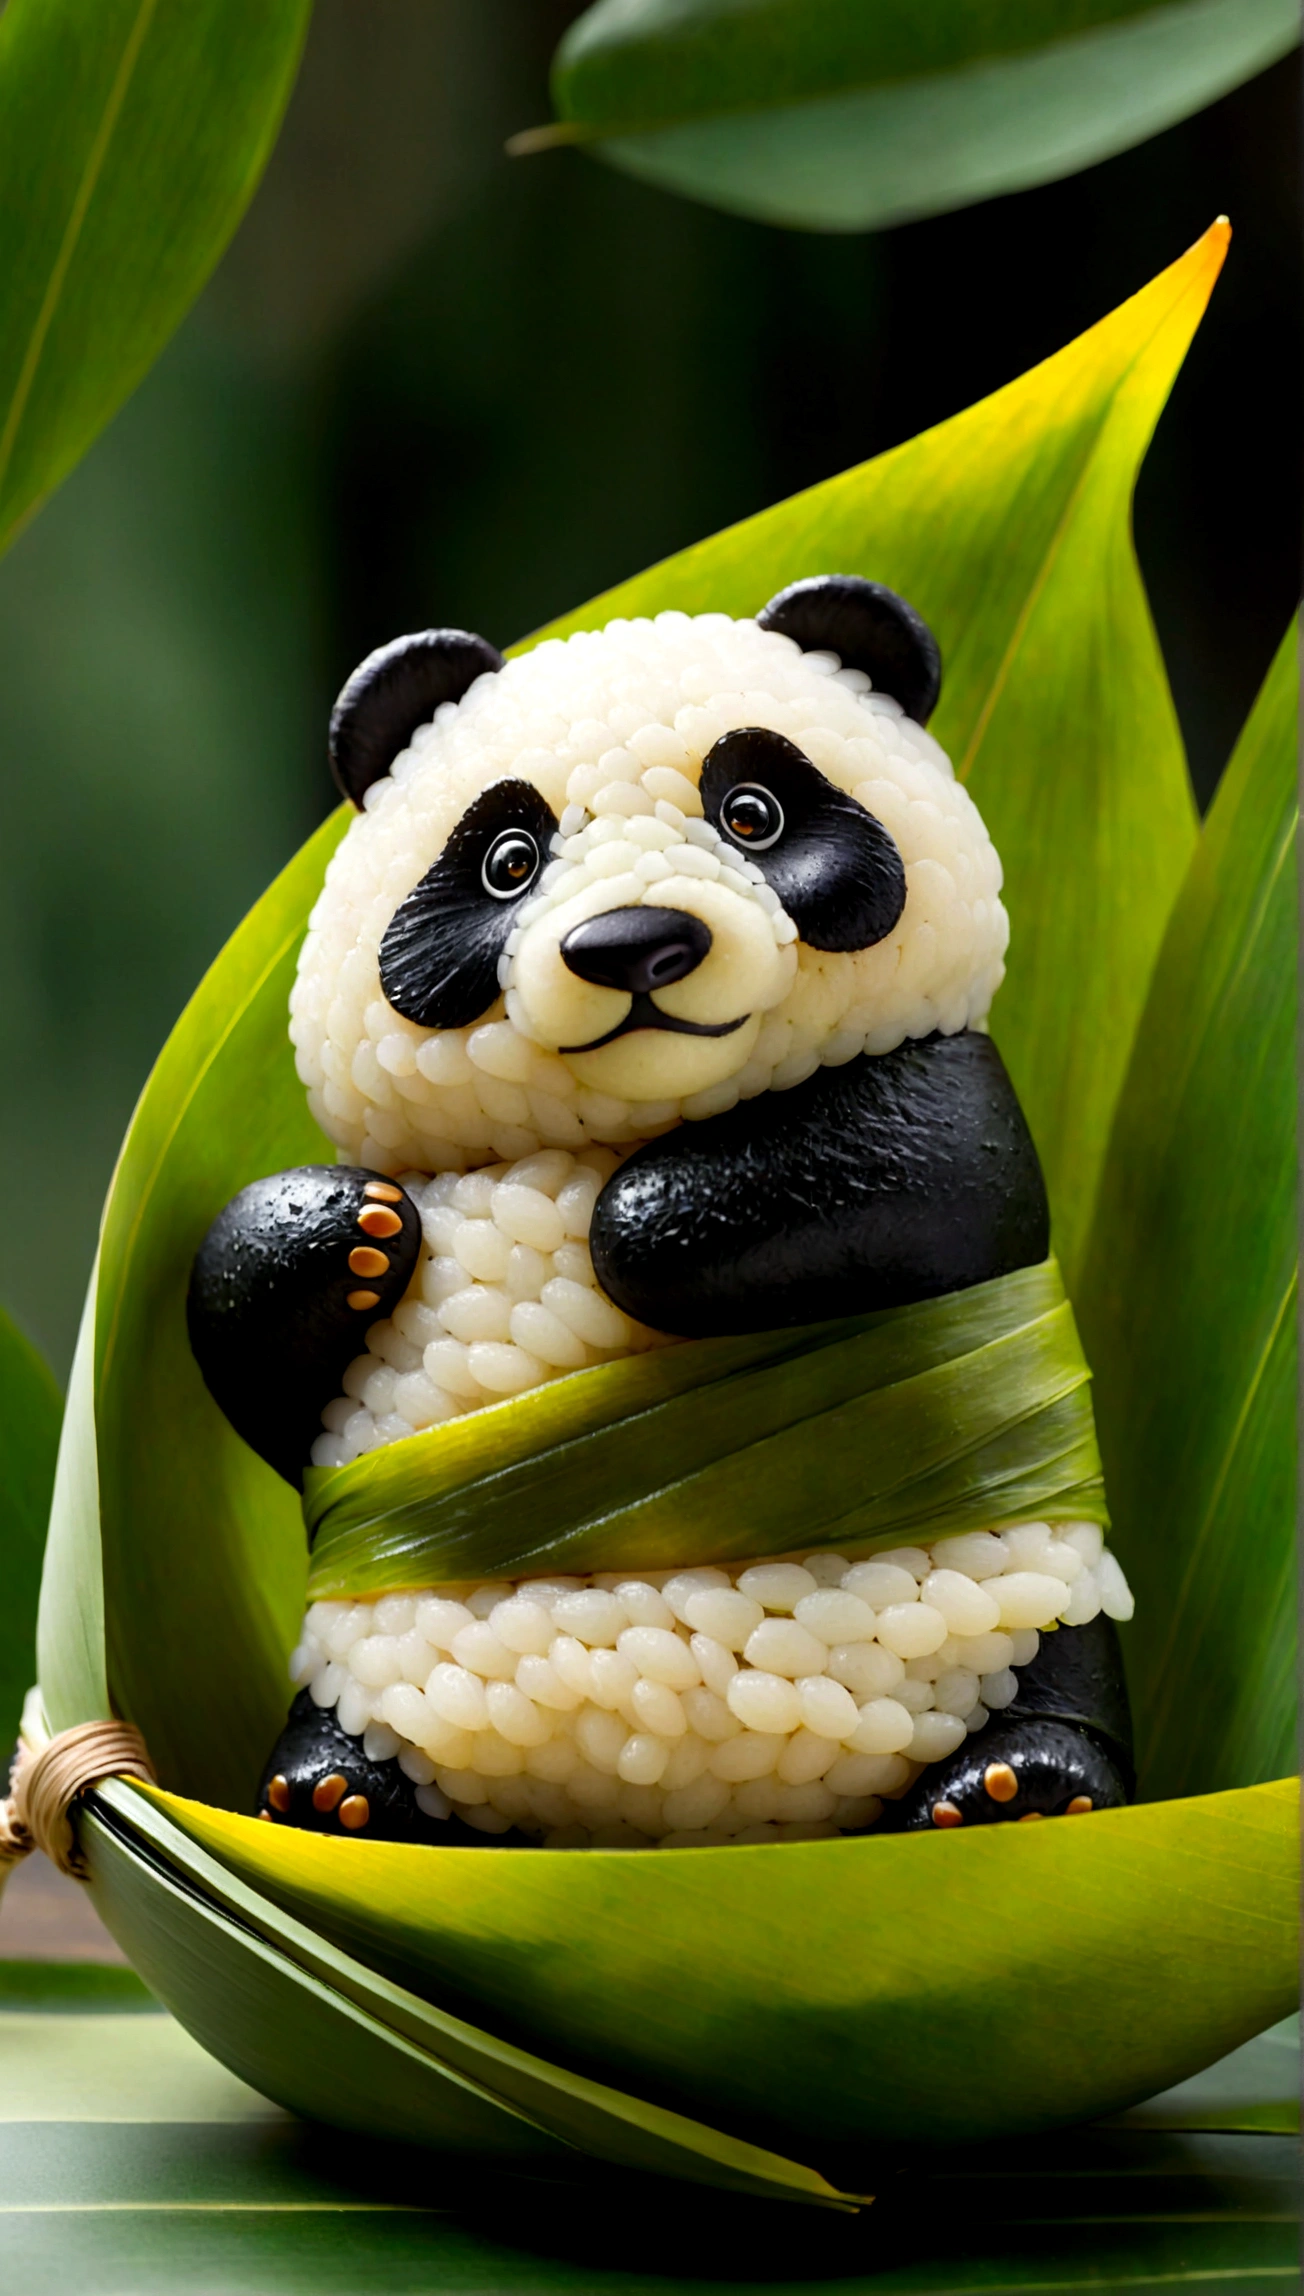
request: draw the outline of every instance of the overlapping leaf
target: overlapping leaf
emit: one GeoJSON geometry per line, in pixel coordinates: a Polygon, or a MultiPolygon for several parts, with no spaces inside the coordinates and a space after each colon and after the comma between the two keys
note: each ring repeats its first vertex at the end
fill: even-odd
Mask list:
{"type": "Polygon", "coordinates": [[[1297,1212],[1296,1208],[1297,658],[1294,632],[1284,644],[1218,791],[1165,940],[1114,1128],[1082,1294],[1084,1333],[1096,1367],[1100,1431],[1117,1541],[1138,1598],[1128,1662],[1140,1736],[1143,1788],[1150,1796],[1204,1790],[1275,1775],[1294,1766],[1297,1212]]]}
{"type": "Polygon", "coordinates": [[[133,2016],[101,1990],[104,1978],[130,1981],[128,1972],[28,1964],[0,1989],[0,2054],[5,2066],[0,2182],[8,2270],[28,2296],[73,2286],[167,2296],[182,2288],[306,2290],[344,2296],[383,2278],[387,2288],[650,2296],[650,2291],[802,2290],[834,2284],[848,2296],[939,2296],[968,2288],[1095,2290],[1121,2277],[1134,2288],[1192,2279],[1290,2280],[1295,2249],[1295,2163],[1290,2139],[1218,2109],[1230,2093],[1239,2116],[1288,2099],[1293,2055],[1285,2028],[1237,2052],[1198,2084],[1115,2126],[959,2152],[935,2149],[858,2216],[777,2208],[690,2187],[650,2198],[646,2183],[513,2184],[460,2163],[451,2180],[406,2145],[297,2124],[216,2066],[158,2006],[133,2016]]]}
{"type": "Polygon", "coordinates": [[[109,1786],[85,1835],[96,1901],[159,1994],[225,2062],[268,2095],[310,2116],[320,2112],[340,2124],[503,2166],[573,2174],[587,2154],[611,2167],[666,2174],[736,2192],[833,2208],[850,2203],[816,2172],[678,2112],[622,2093],[523,2051],[441,2010],[335,1946],[180,1833],[167,1814],[127,1788],[109,1786]]]}
{"type": "Polygon", "coordinates": [[[0,291],[0,548],[61,480],[147,370],[196,296],[235,229],[266,163],[293,80],[311,0],[93,0],[10,0],[0,19],[0,233],[6,252],[0,291]]]}
{"type": "Polygon", "coordinates": [[[959,2141],[1064,2124],[1122,2107],[1185,2076],[1291,2010],[1296,1980],[1297,1792],[1292,1783],[1097,1814],[1089,1822],[969,1829],[956,1833],[647,1852],[467,1851],[316,1836],[168,1798],[166,1815],[223,1865],[356,1960],[537,2054],[820,2166],[860,2190],[893,2145],[959,2141]]]}
{"type": "Polygon", "coordinates": [[[1300,35],[1292,0],[935,0],[925,7],[898,0],[599,0],[566,32],[552,73],[558,124],[514,139],[518,151],[576,141],[634,176],[723,208],[779,224],[843,231],[875,227],[942,211],[1070,173],[1136,143],[1201,107],[1286,52],[1300,35]]]}
{"type": "MultiPolygon", "coordinates": [[[[288,2101],[456,2143],[445,2072],[475,2123],[499,2113],[555,2135],[586,2081],[619,2093],[599,2106],[646,2146],[664,2141],[666,2111],[709,2124],[694,2146],[756,2145],[807,2162],[811,2137],[867,2143],[1057,2123],[1123,2103],[1202,2064],[1286,2008],[1294,1973],[1294,1801],[1281,1787],[1095,1816],[1085,1825],[689,1852],[476,1854],[322,1839],[238,1819],[285,1707],[283,1663],[304,1589],[303,1535],[294,1498],[240,1446],[203,1390],[184,1339],[189,1259],[211,1216],[250,1177],[321,1155],[284,1036],[294,949],[343,820],[335,818],[260,902],[184,1014],[141,1101],[114,1184],[68,1416],[42,1618],[41,1679],[55,1728],[113,1704],[143,1728],[166,1784],[194,1798],[157,1804],[125,1787],[107,1797],[134,1840],[102,1848],[104,1906],[168,1998],[227,2060],[288,2101]],[[503,2091],[502,2050],[536,2059],[550,2108],[503,2091]],[[1012,1967],[1039,2016],[1013,2019],[992,1970],[1012,1967]],[[1062,2048],[1043,2043],[1049,2003],[1062,2048]]],[[[867,571],[910,594],[939,628],[951,675],[939,729],[978,793],[1007,863],[1016,951],[997,1026],[1048,1163],[1061,1251],[1079,1255],[1131,1039],[1194,831],[1180,745],[1126,530],[1134,468],[1223,254],[1217,229],[1173,269],[1060,357],[938,431],[656,569],[572,617],[573,627],[669,605],[746,613],[793,576],[828,568],[867,571]]],[[[1131,1272],[1141,1291],[1150,1282],[1142,1237],[1131,1272]]]]}
{"type": "Polygon", "coordinates": [[[938,1300],[792,1331],[695,1342],[594,1369],[305,1479],[305,1514],[313,1540],[312,1597],[507,1576],[673,1567],[790,1550],[796,1520],[806,1541],[852,1552],[1025,1520],[1107,1520],[1089,1397],[1089,1376],[1057,1266],[1051,1261],[938,1300]]]}
{"type": "MultiPolygon", "coordinates": [[[[1167,273],[1043,367],[920,439],[687,552],[579,611],[566,627],[662,606],[749,612],[790,578],[826,568],[870,572],[911,596],[937,627],[950,672],[938,728],[978,795],[1005,860],[1014,934],[1012,971],[997,1006],[997,1029],[1047,1167],[1069,1285],[1144,988],[1195,831],[1179,738],[1126,527],[1134,469],[1221,261],[1227,234],[1217,226],[1167,273]]],[[[43,1644],[42,1677],[56,1728],[84,1717],[67,1655],[78,1629],[59,1587],[79,1585],[78,1542],[86,1559],[82,1611],[103,1579],[111,1698],[145,1733],[164,1781],[237,1808],[246,1806],[283,1703],[283,1666],[305,1577],[302,1536],[293,1495],[238,1442],[204,1391],[185,1339],[184,1296],[190,1260],[209,1220],[249,1178],[327,1152],[308,1116],[284,1031],[294,950],[343,819],[337,815],[278,880],[216,963],[170,1039],[134,1119],[107,1207],[94,1310],[95,1433],[71,1410],[48,1616],[63,1602],[66,1627],[43,1644]]]]}
{"type": "Polygon", "coordinates": [[[1112,1115],[1160,939],[1194,844],[1195,820],[1180,738],[1129,535],[1129,501],[1139,461],[1224,257],[1228,228],[1216,224],[1185,256],[1078,341],[975,407],[885,455],[672,557],[549,627],[545,636],[665,608],[750,614],[794,577],[836,569],[884,580],[916,604],[939,636],[946,674],[934,728],[980,806],[1003,860],[1012,931],[1009,975],[994,1008],[992,1028],[1019,1090],[1050,1183],[1056,1248],[1073,1291],[1112,1115]]]}
{"type": "Polygon", "coordinates": [[[94,1711],[93,1660],[70,1672],[78,1625],[102,1573],[109,1676],[115,1706],[142,1727],[162,1776],[186,1776],[200,1792],[243,1806],[283,1716],[283,1658],[299,1615],[307,1564],[297,1497],[236,1438],[206,1394],[189,1349],[183,1309],[190,1262],[216,1209],[248,1178],[325,1154],[287,1052],[286,1007],[297,944],[343,819],[336,815],[318,832],[245,921],[188,1006],[142,1096],[111,1190],[88,1317],[93,1336],[94,1424],[88,1424],[91,1344],[84,1332],[85,1386],[74,1376],[42,1605],[41,1679],[52,1724],[62,1728],[94,1711]]]}

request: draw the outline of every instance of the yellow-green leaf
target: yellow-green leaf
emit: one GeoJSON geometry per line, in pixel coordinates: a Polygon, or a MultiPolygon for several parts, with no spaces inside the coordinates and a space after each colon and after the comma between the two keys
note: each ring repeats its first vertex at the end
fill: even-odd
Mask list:
{"type": "Polygon", "coordinates": [[[1089,1819],[906,1836],[646,1852],[464,1851],[312,1836],[163,1796],[167,1816],[219,1861],[347,1954],[523,2048],[821,2167],[843,2185],[862,2190],[881,2149],[1059,2126],[1126,2106],[1177,2081],[1290,2011],[1297,1981],[1298,1794],[1293,1780],[1227,1795],[1095,1813],[1089,1819]]]}
{"type": "Polygon", "coordinates": [[[1162,934],[1195,839],[1195,816],[1178,729],[1129,534],[1129,502],[1139,462],[1224,257],[1228,227],[1216,223],[1186,255],[1084,336],[992,397],[912,441],[683,552],[550,625],[542,637],[670,608],[750,614],[793,578],[840,570],[883,580],[915,603],[939,637],[946,674],[934,728],[983,811],[1004,865],[1012,935],[1008,977],[996,1000],[991,1024],[1021,1096],[1050,1183],[1056,1249],[1072,1293],[1115,1102],[1162,934]]]}
{"type": "Polygon", "coordinates": [[[265,165],[292,86],[311,0],[82,0],[10,0],[0,17],[0,238],[6,251],[0,287],[0,548],[57,485],[144,374],[193,301],[237,226],[265,165]]]}
{"type": "MultiPolygon", "coordinates": [[[[1014,941],[994,1020],[1048,1172],[1068,1284],[1148,975],[1195,832],[1173,711],[1128,536],[1128,499],[1137,463],[1221,261],[1227,234],[1218,226],[1155,282],[1046,365],[921,438],[688,551],[574,614],[564,628],[663,607],[750,613],[787,580],[818,570],[865,571],[911,596],[938,630],[949,671],[937,728],[979,797],[1005,859],[1014,941]]],[[[83,1397],[70,1406],[43,1607],[41,1679],[56,1728],[102,1710],[99,1603],[107,1637],[107,1686],[117,1709],[143,1728],[164,1783],[236,1808],[247,1807],[285,1707],[285,1664],[306,1579],[302,1529],[295,1497],[235,1438],[204,1390],[185,1339],[184,1300],[191,1258],[211,1218],[252,1177],[331,1153],[309,1118],[286,1035],[286,1001],[298,940],[346,817],[329,821],[251,913],[182,1016],[141,1099],[109,1197],[94,1304],[95,1430],[83,1397]]]]}
{"type": "MultiPolygon", "coordinates": [[[[95,1289],[95,1425],[109,1676],[115,1706],[142,1727],[162,1777],[186,1777],[194,1791],[243,1805],[284,1715],[283,1659],[301,1610],[307,1558],[297,1497],[234,1434],[206,1394],[188,1345],[184,1306],[191,1260],[215,1211],[246,1178],[328,1154],[308,1113],[286,1038],[286,1006],[298,943],[330,853],[345,826],[342,812],[328,820],[257,905],[187,1007],[146,1086],[122,1154],[106,1211],[95,1289]]],[[[51,1694],[43,1649],[41,1679],[55,1728],[83,1717],[51,1694]]],[[[73,1559],[61,1544],[62,1561],[46,1575],[54,1604],[73,1559]]],[[[69,1447],[85,1433],[78,1414],[70,1413],[69,1447]]],[[[51,1665],[67,1638],[51,1631],[51,1665]]]]}
{"type": "Polygon", "coordinates": [[[334,1470],[308,1472],[305,1512],[312,1539],[311,1598],[498,1577],[711,1563],[791,1550],[797,1525],[805,1543],[851,1553],[1031,1519],[1106,1521],[1085,1364],[1054,1260],[941,1299],[799,1330],[693,1343],[578,1373],[512,1402],[482,1409],[334,1470]]]}
{"type": "Polygon", "coordinates": [[[1083,1289],[1084,1326],[1096,1371],[1102,1442],[1118,1546],[1138,1600],[1128,1655],[1145,1791],[1155,1796],[1251,1783],[1293,1764],[1297,1401],[1296,1031],[1297,655],[1294,631],[1285,640],[1217,794],[1170,925],[1118,1112],[1083,1289]]]}
{"type": "Polygon", "coordinates": [[[1284,55],[1299,37],[1298,12],[1289,0],[933,0],[923,6],[904,0],[599,0],[565,33],[552,72],[559,124],[513,139],[517,151],[576,141],[634,176],[731,211],[783,225],[842,231],[871,228],[942,211],[1070,173],[1155,134],[1284,55]]]}
{"type": "Polygon", "coordinates": [[[672,2110],[576,2074],[453,2017],[357,1960],[273,1903],[181,1832],[149,1797],[116,1783],[106,1788],[83,1832],[95,1901],[157,1993],[230,2069],[290,2109],[379,2135],[436,2146],[446,2153],[567,2176],[595,2159],[610,2167],[657,2173],[738,2192],[829,2207],[854,2205],[815,2171],[672,2110]]]}

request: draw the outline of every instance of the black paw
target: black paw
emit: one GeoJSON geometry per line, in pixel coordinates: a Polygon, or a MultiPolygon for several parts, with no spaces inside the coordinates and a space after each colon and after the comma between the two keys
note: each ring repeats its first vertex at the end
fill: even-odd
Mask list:
{"type": "Polygon", "coordinates": [[[517,1834],[488,1837],[453,1817],[431,1817],[416,1801],[416,1788],[400,1768],[396,1757],[378,1762],[367,1757],[362,1740],[343,1731],[334,1710],[317,1708],[306,1689],[295,1698],[287,1723],[267,1763],[259,1789],[257,1809],[261,1817],[303,1830],[373,1839],[484,1847],[518,1841],[517,1834]]]}
{"type": "Polygon", "coordinates": [[[1064,1815],[1084,1815],[1098,1809],[1122,1806],[1130,1797],[1126,1775],[1102,1742],[1076,1724],[1041,1716],[997,1717],[968,1739],[954,1755],[929,1767],[891,1812],[886,1830],[902,1831],[996,1823],[1064,1815]]]}
{"type": "Polygon", "coordinates": [[[394,1310],[406,1290],[420,1253],[421,1227],[417,1209],[397,1183],[364,1169],[306,1167],[255,1182],[239,1194],[214,1221],[194,1261],[186,1310],[191,1344],[206,1384],[234,1428],[262,1458],[296,1486],[320,1426],[320,1411],[337,1394],[348,1363],[362,1350],[369,1325],[394,1310]]]}

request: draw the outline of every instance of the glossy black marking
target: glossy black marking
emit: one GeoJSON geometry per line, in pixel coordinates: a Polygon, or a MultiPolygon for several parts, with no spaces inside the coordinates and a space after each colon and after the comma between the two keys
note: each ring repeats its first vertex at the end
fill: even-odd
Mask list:
{"type": "Polygon", "coordinates": [[[1076,1797],[1087,1797],[1095,1810],[1124,1806],[1131,1798],[1131,1783],[1105,1743],[1078,1725],[1038,1716],[1015,1719],[1009,1709],[968,1738],[955,1754],[928,1767],[898,1803],[887,1802],[876,1832],[933,1830],[932,1807],[941,1800],[959,1808],[964,1826],[1016,1822],[1029,1815],[1062,1816],[1076,1797]],[[1013,1799],[1000,1803],[987,1793],[984,1782],[986,1768],[992,1763],[1008,1763],[1019,1782],[1013,1799]]]}
{"type": "Polygon", "coordinates": [[[650,905],[626,905],[588,918],[571,929],[560,943],[560,954],[568,969],[586,982],[636,994],[668,987],[696,970],[712,947],[712,934],[705,921],[689,912],[650,905]]]}
{"type": "Polygon", "coordinates": [[[406,1193],[391,1207],[400,1215],[400,1231],[383,1241],[389,1274],[361,1281],[348,1267],[349,1251],[372,1242],[358,1225],[368,1183],[383,1177],[364,1169],[304,1167],[258,1181],[243,1190],[216,1218],[195,1258],[186,1302],[190,1342],[205,1383],[237,1433],[288,1481],[298,1486],[325,1405],[337,1394],[348,1363],[362,1351],[368,1327],[398,1304],[415,1268],[421,1237],[420,1217],[406,1193]],[[375,1307],[359,1311],[348,1303],[360,1290],[376,1293],[375,1307]]]}
{"type": "Polygon", "coordinates": [[[942,674],[940,651],[932,632],[913,606],[885,586],[853,575],[825,575],[798,580],[781,591],[756,616],[759,625],[792,638],[803,650],[836,652],[844,668],[858,669],[869,677],[874,690],[891,696],[916,723],[925,725],[939,698],[942,674]]]}
{"type": "Polygon", "coordinates": [[[1036,1657],[1016,1672],[1018,1695],[1001,1719],[1048,1717],[1083,1726],[1104,1743],[1122,1772],[1133,1782],[1133,1731],[1117,1625],[1102,1612],[1086,1625],[1042,1632],[1036,1657]]]}
{"type": "Polygon", "coordinates": [[[764,727],[731,730],[716,741],[703,763],[700,786],[704,814],[729,842],[753,859],[809,947],[834,952],[849,952],[872,946],[892,931],[905,906],[907,885],[899,849],[883,825],[851,796],[838,788],[787,738],[764,727]],[[763,841],[754,841],[731,830],[729,816],[743,789],[774,802],[763,841]]]}
{"type": "Polygon", "coordinates": [[[1044,1259],[1049,1247],[1049,1213],[1037,1154],[999,1054],[988,1036],[966,1032],[903,1044],[890,1053],[819,1071],[802,1086],[748,1101],[722,1117],[685,1125],[637,1150],[604,1186],[595,1206],[589,1241],[599,1282],[622,1309],[656,1329],[692,1337],[771,1329],[903,1304],[982,1282],[1044,1259]]]}
{"type": "Polygon", "coordinates": [[[932,1829],[932,1808],[939,1801],[953,1802],[967,1825],[1016,1821],[1031,1811],[1043,1816],[1064,1814],[1073,1799],[1085,1795],[1096,1810],[1130,1802],[1135,1789],[1131,1717],[1118,1635],[1114,1623],[1102,1613],[1086,1625],[1043,1631],[1035,1659],[1015,1673],[1020,1688],[1014,1704],[994,1715],[951,1756],[927,1767],[905,1797],[886,1805],[880,1831],[932,1829]],[[984,1778],[991,1763],[1008,1764],[1018,1781],[1015,1796],[1001,1803],[988,1794],[984,1778]]]}
{"type": "Polygon", "coordinates": [[[503,657],[483,638],[463,630],[442,628],[400,637],[373,651],[350,676],[336,700],[330,721],[329,754],[332,773],[343,795],[360,807],[368,787],[387,773],[418,727],[430,721],[439,705],[459,702],[477,676],[503,668],[503,657]]]}
{"type": "Polygon", "coordinates": [[[474,801],[452,832],[439,859],[393,915],[380,946],[380,979],[385,996],[398,1013],[426,1028],[456,1028],[477,1020],[499,997],[498,965],[512,931],[517,907],[536,883],[557,827],[556,819],[536,787],[520,778],[495,782],[474,801]],[[506,840],[523,836],[532,842],[539,864],[510,894],[486,889],[485,870],[506,840]]]}
{"type": "Polygon", "coordinates": [[[306,1689],[296,1696],[289,1717],[263,1771],[256,1810],[267,1811],[273,1822],[354,1839],[424,1842],[458,1847],[526,1846],[517,1832],[488,1838],[455,1817],[440,1821],[423,1813],[415,1799],[415,1787],[400,1768],[396,1758],[375,1762],[366,1756],[361,1738],[344,1733],[334,1709],[317,1708],[306,1689]],[[370,1807],[366,1825],[355,1833],[341,1823],[338,1811],[349,1795],[364,1794],[370,1807]],[[313,1805],[313,1788],[334,1772],[346,1780],[346,1790],[334,1807],[323,1811],[313,1805]],[[290,1790],[289,1808],[282,1812],[269,1806],[268,1789],[276,1776],[283,1776],[290,1790]]]}

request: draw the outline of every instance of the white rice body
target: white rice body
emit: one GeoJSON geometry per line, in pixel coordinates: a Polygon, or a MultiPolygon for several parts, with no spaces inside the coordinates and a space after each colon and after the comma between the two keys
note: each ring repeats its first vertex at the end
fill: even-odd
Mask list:
{"type": "MultiPolygon", "coordinates": [[[[437,712],[374,787],[331,862],[302,952],[291,1004],[291,1036],[314,1116],[347,1161],[399,1176],[423,1217],[422,1253],[402,1305],[373,1328],[325,1414],[312,1460],[329,1467],[572,1371],[666,1341],[627,1319],[596,1286],[586,1238],[597,1191],[633,1144],[905,1039],[984,1026],[1009,941],[998,855],[942,749],[862,675],[745,620],[668,613],[542,644],[437,712]],[[760,871],[701,817],[702,760],[722,733],[745,725],[781,732],[882,822],[901,851],[908,897],[894,932],[870,949],[840,955],[806,948],[760,871]],[[436,862],[464,810],[492,783],[517,776],[535,785],[560,823],[546,870],[515,918],[492,1007],[467,1028],[427,1030],[397,1015],[380,990],[379,947],[396,909],[436,862]],[[684,908],[711,926],[712,954],[675,996],[698,999],[685,1018],[732,1021],[740,979],[748,982],[748,1022],[711,1047],[660,1031],[572,1059],[560,1050],[601,1034],[562,1008],[593,992],[549,963],[572,920],[640,902],[684,908]],[[690,1089],[682,1063],[710,1058],[712,1081],[690,1089]]],[[[1131,1615],[1131,1596],[1097,1526],[1031,1524],[868,1558],[820,1553],[721,1568],[417,1590],[311,1608],[290,1673],[378,1761],[396,1756],[429,1815],[564,1846],[663,1846],[855,1832],[1016,1694],[1016,1674],[1049,1626],[1131,1615]]]]}
{"type": "Polygon", "coordinates": [[[718,1568],[602,1574],[420,1590],[370,1600],[314,1603],[291,1661],[291,1677],[378,1761],[396,1756],[431,1818],[455,1815],[489,1836],[515,1828],[551,1847],[654,1847],[828,1836],[872,1827],[883,1805],[1017,1696],[1017,1670],[1036,1654],[1040,1628],[1131,1616],[1132,1598],[1097,1525],[1033,1523],[997,1534],[976,1532],[858,1560],[827,1552],[718,1568]]]}
{"type": "Polygon", "coordinates": [[[363,1351],[345,1373],[342,1395],[328,1405],[311,1456],[315,1465],[340,1466],[371,1450],[562,1375],[667,1342],[621,1312],[597,1286],[586,1240],[599,1189],[620,1160],[612,1150],[594,1148],[575,1156],[564,1150],[544,1151],[516,1165],[430,1179],[405,1171],[401,1181],[422,1215],[421,1253],[408,1291],[393,1316],[371,1325],[363,1351]]]}
{"type": "MultiPolygon", "coordinates": [[[[349,1160],[389,1173],[458,1171],[588,1142],[629,1143],[807,1078],[819,1066],[891,1049],[906,1038],[982,1025],[1003,972],[1008,933],[998,858],[979,815],[939,745],[861,674],[746,620],[668,613],[546,643],[476,682],[458,706],[445,705],[373,788],[331,862],[302,953],[290,1011],[298,1066],[316,1119],[349,1160]],[[656,1064],[688,1060],[682,1036],[639,1048],[650,1099],[598,1087],[628,1048],[568,1063],[557,1047],[585,1035],[543,1025],[530,988],[560,906],[569,918],[643,900],[700,908],[724,950],[733,934],[767,976],[731,1070],[700,1090],[662,1092],[656,1064]],[[725,730],[762,725],[792,738],[825,775],[864,804],[894,837],[905,867],[908,900],[894,931],[871,949],[840,955],[805,948],[756,867],[704,822],[697,785],[704,756],[725,730]],[[380,992],[378,948],[398,905],[434,864],[466,807],[492,782],[522,776],[541,792],[561,824],[551,863],[519,918],[500,971],[502,997],[477,1023],[429,1032],[397,1015],[380,992]]],[[[693,995],[711,995],[710,964],[694,978],[693,995]]]]}

